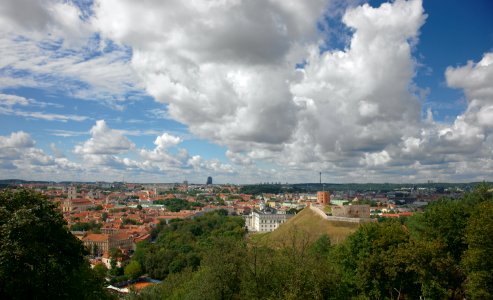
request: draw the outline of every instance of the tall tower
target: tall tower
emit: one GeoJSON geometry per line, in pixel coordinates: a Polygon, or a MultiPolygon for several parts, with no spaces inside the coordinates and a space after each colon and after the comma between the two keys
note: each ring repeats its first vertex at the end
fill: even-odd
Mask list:
{"type": "Polygon", "coordinates": [[[207,184],[208,185],[212,185],[213,181],[212,183],[212,178],[210,175],[207,179],[206,185],[207,184]]]}
{"type": "Polygon", "coordinates": [[[68,189],[68,197],[66,198],[71,199],[76,199],[77,197],[77,191],[75,186],[69,186],[68,189]]]}
{"type": "Polygon", "coordinates": [[[319,204],[326,205],[330,204],[330,193],[326,191],[321,191],[317,192],[317,203],[319,204]]]}

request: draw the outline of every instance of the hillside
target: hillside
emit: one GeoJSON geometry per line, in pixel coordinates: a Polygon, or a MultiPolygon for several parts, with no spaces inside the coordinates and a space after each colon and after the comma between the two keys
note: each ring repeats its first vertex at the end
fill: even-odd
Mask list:
{"type": "Polygon", "coordinates": [[[306,242],[311,243],[315,241],[322,235],[327,234],[330,238],[332,244],[337,244],[343,241],[347,236],[356,231],[359,225],[358,223],[340,222],[328,221],[307,207],[273,232],[262,234],[257,234],[252,236],[252,240],[266,243],[273,246],[280,246],[294,242],[298,244],[302,242],[306,242]]]}

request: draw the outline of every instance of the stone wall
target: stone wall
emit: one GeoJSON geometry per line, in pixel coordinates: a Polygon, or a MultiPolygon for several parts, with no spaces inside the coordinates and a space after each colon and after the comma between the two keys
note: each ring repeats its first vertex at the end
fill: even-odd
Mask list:
{"type": "Polygon", "coordinates": [[[369,205],[348,205],[344,206],[333,206],[332,209],[332,215],[337,217],[356,218],[369,218],[370,216],[370,209],[369,205]]]}

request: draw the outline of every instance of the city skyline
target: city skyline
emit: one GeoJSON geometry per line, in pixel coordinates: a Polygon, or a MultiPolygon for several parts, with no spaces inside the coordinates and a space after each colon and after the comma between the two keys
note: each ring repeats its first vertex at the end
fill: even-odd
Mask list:
{"type": "Polygon", "coordinates": [[[438,2],[427,0],[368,1],[218,1],[206,2],[106,0],[54,1],[6,0],[0,6],[0,179],[18,178],[27,180],[82,181],[177,182],[204,182],[210,175],[216,183],[317,182],[322,171],[324,182],[454,182],[493,181],[493,5],[487,0],[438,2]]]}

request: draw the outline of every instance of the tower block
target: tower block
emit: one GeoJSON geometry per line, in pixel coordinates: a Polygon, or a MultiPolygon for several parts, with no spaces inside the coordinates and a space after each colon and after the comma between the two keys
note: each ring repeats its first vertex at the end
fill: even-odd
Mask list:
{"type": "Polygon", "coordinates": [[[318,191],[317,194],[317,203],[323,205],[329,205],[330,203],[330,193],[327,191],[318,191]]]}

